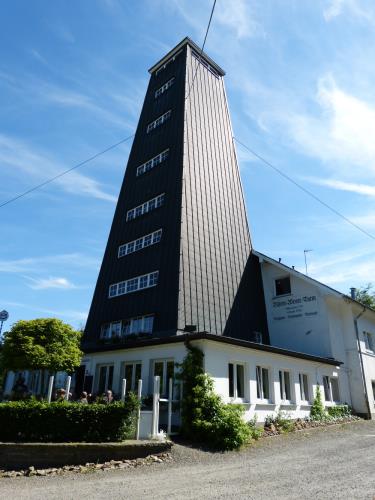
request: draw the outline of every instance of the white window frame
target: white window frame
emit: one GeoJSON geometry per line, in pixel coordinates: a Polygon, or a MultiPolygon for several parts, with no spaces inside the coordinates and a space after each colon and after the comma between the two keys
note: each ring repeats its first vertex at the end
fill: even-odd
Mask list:
{"type": "Polygon", "coordinates": [[[300,372],[299,375],[300,396],[302,404],[303,403],[307,403],[311,401],[310,393],[309,376],[307,373],[300,372]],[[306,394],[303,377],[306,377],[306,379],[307,398],[306,399],[306,394]]]}
{"type": "Polygon", "coordinates": [[[101,328],[100,338],[105,339],[110,339],[115,337],[122,338],[126,338],[128,335],[142,333],[146,333],[151,335],[153,331],[153,327],[150,332],[145,330],[146,329],[141,329],[137,331],[133,331],[132,327],[132,323],[136,321],[142,320],[142,324],[144,327],[145,320],[152,317],[152,326],[155,319],[155,314],[145,314],[147,315],[138,316],[130,318],[103,324],[101,328]],[[112,335],[112,325],[117,324],[115,323],[120,323],[120,335],[116,336],[112,335]],[[125,323],[129,323],[129,332],[125,334],[123,333],[124,325],[125,323]],[[104,333],[108,332],[108,334],[104,333]]]}
{"type": "Polygon", "coordinates": [[[162,234],[162,230],[161,228],[153,232],[140,237],[136,239],[126,243],[119,246],[118,251],[118,258],[121,258],[131,254],[158,243],[161,241],[162,234]],[[151,239],[151,243],[147,245],[145,244],[148,237],[152,238],[151,239]]]}
{"type": "Polygon", "coordinates": [[[170,63],[174,62],[177,57],[182,53],[182,49],[181,49],[168,60],[164,63],[164,65],[157,69],[155,73],[155,77],[156,76],[166,68],[170,63]]]}
{"type": "Polygon", "coordinates": [[[136,380],[137,365],[140,365],[141,369],[140,379],[142,379],[142,371],[143,367],[142,365],[142,361],[138,360],[139,361],[126,361],[123,363],[122,374],[124,375],[121,377],[126,379],[126,369],[127,365],[132,367],[131,380],[129,385],[127,380],[126,392],[136,392],[138,389],[138,380],[136,380]]]}
{"type": "Polygon", "coordinates": [[[246,365],[244,362],[230,361],[228,364],[228,394],[230,399],[237,401],[244,401],[246,397],[246,387],[245,383],[246,379],[246,365]],[[237,367],[242,367],[243,371],[243,379],[242,383],[243,387],[243,395],[239,397],[238,390],[238,371],[237,367]],[[232,365],[233,369],[233,394],[231,397],[230,390],[230,380],[229,373],[230,371],[229,366],[232,365]]]}
{"type": "Polygon", "coordinates": [[[126,220],[127,222],[133,220],[162,206],[163,206],[165,199],[165,193],[163,193],[127,211],[126,220]]]}
{"type": "Polygon", "coordinates": [[[340,386],[338,377],[333,376],[329,375],[324,375],[323,378],[323,389],[325,401],[328,403],[340,403],[340,386]],[[337,383],[337,387],[339,399],[334,401],[333,396],[332,383],[332,379],[334,379],[337,383]],[[328,396],[330,397],[328,399],[326,396],[326,387],[325,380],[328,380],[328,384],[327,388],[329,392],[328,396]]]}
{"type": "Polygon", "coordinates": [[[281,297],[291,295],[292,288],[291,285],[291,279],[290,275],[283,275],[274,278],[274,296],[277,297],[281,297]],[[277,290],[276,281],[284,280],[285,279],[289,279],[290,291],[286,293],[280,294],[277,293],[277,290]]]}
{"type": "Polygon", "coordinates": [[[257,402],[264,403],[270,403],[272,402],[271,383],[271,371],[270,367],[260,365],[256,365],[256,380],[257,398],[257,402]],[[267,398],[262,397],[258,397],[258,389],[261,396],[264,396],[264,389],[263,370],[267,370],[268,374],[268,393],[269,397],[267,398]],[[258,373],[260,369],[261,376],[260,378],[258,377],[258,373]],[[259,383],[261,385],[258,385],[258,381],[259,383]]]}
{"type": "Polygon", "coordinates": [[[375,344],[374,335],[371,333],[367,331],[363,331],[363,334],[365,343],[365,347],[368,352],[374,353],[375,351],[375,344]]]}
{"type": "Polygon", "coordinates": [[[175,81],[175,77],[174,76],[171,78],[155,91],[155,99],[156,99],[165,92],[173,85],[175,81]]]}
{"type": "Polygon", "coordinates": [[[108,298],[113,298],[119,296],[137,292],[141,290],[147,289],[158,285],[159,279],[159,271],[158,270],[142,275],[117,283],[109,285],[109,289],[108,298]]]}
{"type": "Polygon", "coordinates": [[[293,401],[292,386],[292,372],[289,370],[284,369],[280,369],[279,372],[279,385],[280,385],[279,389],[280,399],[282,404],[289,404],[293,401]],[[286,385],[285,374],[288,374],[289,382],[289,394],[290,398],[289,399],[285,396],[287,396],[287,392],[285,388],[286,385]]]}
{"type": "Polygon", "coordinates": [[[99,392],[100,376],[101,367],[102,368],[106,367],[106,371],[105,380],[103,393],[104,392],[108,390],[113,390],[114,377],[114,363],[102,363],[97,365],[96,366],[97,379],[95,382],[96,391],[99,392]],[[112,366],[112,382],[110,388],[108,384],[109,382],[109,375],[110,369],[112,366]]]}
{"type": "Polygon", "coordinates": [[[172,110],[170,109],[164,113],[154,120],[147,125],[146,132],[148,134],[158,127],[165,123],[171,116],[172,110]]]}
{"type": "Polygon", "coordinates": [[[173,380],[175,377],[175,363],[173,358],[162,358],[156,359],[151,360],[151,388],[151,393],[153,392],[153,388],[155,372],[155,363],[163,363],[163,375],[160,379],[160,397],[164,397],[168,395],[169,385],[169,381],[167,380],[168,368],[168,363],[173,363],[173,380]]]}
{"type": "Polygon", "coordinates": [[[137,177],[153,169],[154,168],[158,165],[162,163],[168,158],[169,154],[169,148],[166,149],[154,157],[150,159],[144,163],[138,166],[136,170],[136,175],[137,177]]]}

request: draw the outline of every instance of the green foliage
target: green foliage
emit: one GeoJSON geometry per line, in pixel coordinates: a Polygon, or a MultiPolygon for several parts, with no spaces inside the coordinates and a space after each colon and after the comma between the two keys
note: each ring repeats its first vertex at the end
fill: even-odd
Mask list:
{"type": "Polygon", "coordinates": [[[277,431],[286,433],[287,432],[292,432],[295,427],[294,421],[290,417],[288,413],[282,411],[278,411],[278,413],[274,416],[270,415],[265,418],[264,427],[267,428],[274,426],[277,431]]]}
{"type": "Polygon", "coordinates": [[[63,402],[46,403],[33,400],[5,403],[0,403],[0,441],[49,442],[93,442],[116,441],[134,437],[136,413],[139,404],[136,396],[130,395],[125,403],[117,402],[108,405],[96,404],[86,404],[63,402]]]}
{"type": "Polygon", "coordinates": [[[178,378],[184,382],[183,389],[182,412],[182,434],[190,439],[220,450],[229,450],[238,448],[248,442],[251,436],[250,428],[243,420],[244,408],[239,405],[227,405],[223,403],[219,395],[214,392],[212,379],[203,371],[203,353],[197,348],[187,344],[188,353],[180,367],[181,371],[178,378]]]}
{"type": "Polygon", "coordinates": [[[322,399],[320,387],[321,386],[317,385],[316,390],[315,396],[312,407],[311,408],[310,416],[312,420],[324,420],[326,416],[326,412],[323,404],[322,399]]]}
{"type": "Polygon", "coordinates": [[[369,283],[365,286],[361,287],[357,289],[355,295],[355,299],[364,305],[372,308],[375,309],[375,293],[371,290],[373,290],[373,286],[372,283],[369,283]]]}
{"type": "Polygon", "coordinates": [[[262,436],[263,432],[261,428],[257,427],[257,417],[256,415],[251,419],[247,422],[250,432],[250,435],[251,439],[257,440],[262,436]]]}
{"type": "Polygon", "coordinates": [[[327,409],[329,417],[338,418],[342,417],[343,418],[350,417],[352,414],[352,408],[348,405],[335,405],[337,406],[328,407],[327,409]]]}
{"type": "Polygon", "coordinates": [[[9,370],[49,370],[53,372],[60,371],[64,371],[71,373],[79,366],[82,355],[80,348],[80,341],[82,333],[74,330],[71,326],[64,323],[61,320],[53,318],[27,320],[21,320],[14,324],[10,330],[4,334],[1,360],[3,368],[9,370]]]}

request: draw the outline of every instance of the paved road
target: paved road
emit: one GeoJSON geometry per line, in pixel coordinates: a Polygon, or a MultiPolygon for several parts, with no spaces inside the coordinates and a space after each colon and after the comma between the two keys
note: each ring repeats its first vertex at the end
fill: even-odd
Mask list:
{"type": "Polygon", "coordinates": [[[255,445],[240,452],[214,454],[177,445],[173,449],[173,462],[168,464],[155,464],[131,470],[114,470],[88,474],[69,474],[64,476],[5,479],[0,480],[0,499],[48,499],[152,499],[273,499],[375,499],[375,422],[360,422],[351,424],[318,429],[262,440],[255,445]]]}

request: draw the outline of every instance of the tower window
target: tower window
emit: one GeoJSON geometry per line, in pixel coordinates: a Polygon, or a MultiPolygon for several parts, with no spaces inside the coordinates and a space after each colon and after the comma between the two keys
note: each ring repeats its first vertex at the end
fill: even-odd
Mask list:
{"type": "Polygon", "coordinates": [[[155,120],[148,124],[146,132],[149,133],[156,128],[161,125],[170,118],[171,114],[171,110],[168,110],[167,112],[160,116],[155,120]]]}
{"type": "Polygon", "coordinates": [[[153,232],[138,239],[124,244],[119,247],[118,252],[118,258],[128,255],[144,248],[160,242],[162,234],[162,229],[157,229],[159,230],[153,232]]]}
{"type": "Polygon", "coordinates": [[[139,176],[149,171],[167,159],[169,154],[169,149],[167,149],[162,152],[156,156],[141,165],[137,167],[136,176],[139,176]]]}
{"type": "Polygon", "coordinates": [[[158,89],[155,92],[155,98],[157,98],[169,89],[173,84],[175,80],[175,78],[173,77],[158,89]]]}
{"type": "Polygon", "coordinates": [[[126,220],[129,221],[147,213],[157,208],[161,207],[164,203],[165,197],[165,193],[164,193],[152,199],[147,201],[141,205],[129,210],[127,213],[126,220]]]}
{"type": "Polygon", "coordinates": [[[157,70],[156,70],[155,74],[156,76],[168,66],[169,64],[174,62],[177,57],[178,56],[182,53],[182,49],[181,49],[173,56],[168,60],[167,59],[166,63],[157,70]]]}
{"type": "Polygon", "coordinates": [[[125,337],[130,334],[147,333],[152,333],[153,329],[154,315],[146,315],[113,322],[102,325],[100,337],[106,339],[117,337],[125,337]]]}
{"type": "Polygon", "coordinates": [[[111,284],[109,288],[109,298],[134,292],[143,289],[152,287],[158,284],[159,271],[156,271],[140,276],[124,281],[115,284],[111,284]]]}
{"type": "Polygon", "coordinates": [[[276,296],[284,295],[289,294],[291,293],[291,289],[290,278],[289,276],[281,278],[275,280],[275,292],[276,296]]]}

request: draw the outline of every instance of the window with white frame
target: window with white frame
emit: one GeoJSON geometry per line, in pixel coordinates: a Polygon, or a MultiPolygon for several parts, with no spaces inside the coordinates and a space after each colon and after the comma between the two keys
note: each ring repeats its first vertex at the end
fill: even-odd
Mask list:
{"type": "Polygon", "coordinates": [[[169,149],[166,149],[157,155],[146,162],[137,167],[136,174],[136,176],[139,176],[151,170],[163,162],[168,158],[169,154],[169,149]]]}
{"type": "Polygon", "coordinates": [[[168,60],[167,60],[165,64],[156,70],[155,74],[156,76],[162,71],[170,64],[174,62],[177,57],[182,53],[182,49],[175,54],[168,60]]]}
{"type": "Polygon", "coordinates": [[[125,362],[124,365],[124,369],[123,373],[126,380],[126,392],[137,392],[138,388],[138,383],[142,376],[142,366],[141,362],[125,362]]]}
{"type": "Polygon", "coordinates": [[[269,369],[260,366],[256,366],[256,371],[257,393],[257,398],[261,400],[270,401],[270,386],[269,373],[269,369]]]}
{"type": "Polygon", "coordinates": [[[245,372],[244,365],[239,363],[229,363],[228,366],[229,393],[229,397],[236,399],[244,399],[244,394],[245,372]]]}
{"type": "Polygon", "coordinates": [[[174,378],[174,361],[170,359],[162,359],[160,360],[153,360],[152,365],[152,373],[153,375],[152,380],[152,384],[151,388],[153,389],[154,376],[160,376],[160,395],[163,397],[167,396],[168,392],[169,384],[169,380],[174,378]]]}
{"type": "Polygon", "coordinates": [[[164,204],[165,198],[165,193],[163,193],[154,198],[147,201],[141,205],[127,211],[126,221],[129,221],[147,213],[160,207],[164,204]]]}
{"type": "Polygon", "coordinates": [[[281,400],[283,401],[287,401],[287,402],[291,401],[291,387],[290,376],[290,372],[285,370],[280,370],[279,373],[280,395],[281,400]]]}
{"type": "Polygon", "coordinates": [[[286,295],[291,293],[291,287],[290,278],[291,277],[288,276],[284,277],[275,279],[275,295],[277,296],[286,295]]]}
{"type": "Polygon", "coordinates": [[[158,285],[159,271],[155,271],[144,275],[138,276],[134,278],[114,284],[111,284],[109,288],[109,298],[111,298],[122,295],[127,294],[152,287],[158,285]]]}
{"type": "Polygon", "coordinates": [[[147,134],[158,127],[164,123],[170,118],[171,114],[171,110],[169,110],[163,114],[153,121],[149,123],[146,130],[147,134]]]}
{"type": "Polygon", "coordinates": [[[299,377],[300,395],[301,401],[310,401],[309,392],[308,379],[308,375],[300,372],[299,377]]]}
{"type": "Polygon", "coordinates": [[[130,334],[147,333],[151,334],[153,330],[154,315],[146,315],[132,318],[114,322],[102,325],[100,338],[107,339],[115,337],[125,337],[130,334]]]}
{"type": "Polygon", "coordinates": [[[118,257],[120,258],[135,252],[152,245],[159,243],[161,239],[162,233],[162,229],[158,229],[158,230],[148,234],[130,242],[124,244],[119,247],[118,252],[118,257]]]}
{"type": "Polygon", "coordinates": [[[98,370],[98,377],[97,390],[99,394],[103,394],[104,392],[108,390],[112,390],[113,378],[113,374],[114,366],[112,365],[99,365],[98,370]]]}
{"type": "Polygon", "coordinates": [[[340,400],[339,389],[338,379],[337,377],[323,376],[323,384],[324,390],[325,400],[329,402],[339,402],[340,400]]]}
{"type": "Polygon", "coordinates": [[[374,337],[371,333],[364,331],[363,333],[365,342],[366,350],[373,352],[375,352],[375,346],[374,337]]]}
{"type": "Polygon", "coordinates": [[[174,84],[175,78],[176,77],[173,77],[170,79],[159,88],[155,91],[155,98],[157,98],[165,92],[174,84]]]}

